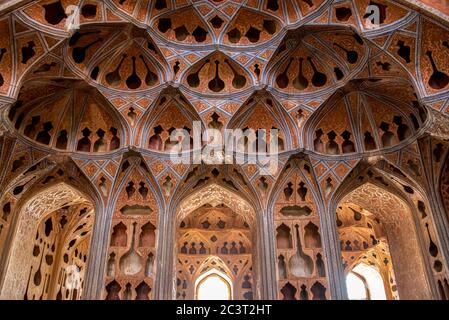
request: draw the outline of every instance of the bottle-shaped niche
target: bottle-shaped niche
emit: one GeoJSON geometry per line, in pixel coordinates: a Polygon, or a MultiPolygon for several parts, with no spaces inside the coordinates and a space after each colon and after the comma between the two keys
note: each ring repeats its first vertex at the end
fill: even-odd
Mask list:
{"type": "Polygon", "coordinates": [[[225,85],[224,81],[220,78],[219,73],[219,65],[220,63],[217,59],[215,62],[216,67],[215,70],[215,77],[211,80],[209,82],[208,87],[211,91],[215,92],[219,92],[223,90],[225,86],[225,85]]]}
{"type": "Polygon", "coordinates": [[[289,261],[289,267],[292,274],[296,277],[308,277],[312,275],[314,267],[314,263],[311,257],[304,253],[302,249],[299,232],[299,226],[297,223],[295,226],[296,230],[297,242],[297,249],[296,254],[291,257],[289,261]]]}
{"type": "Polygon", "coordinates": [[[145,266],[145,276],[147,277],[151,277],[153,273],[153,266],[154,258],[153,253],[150,252],[148,255],[145,266]]]}
{"type": "Polygon", "coordinates": [[[302,285],[301,288],[300,296],[300,300],[309,300],[309,296],[308,294],[306,285],[302,285]]]}
{"type": "Polygon", "coordinates": [[[325,269],[324,262],[320,253],[319,252],[316,256],[316,263],[317,273],[319,277],[325,277],[326,275],[325,269]]]}
{"type": "Polygon", "coordinates": [[[429,229],[429,226],[427,222],[425,225],[425,227],[426,227],[429,239],[429,254],[430,252],[431,256],[436,257],[438,254],[438,249],[437,245],[433,242],[429,229]]]}
{"type": "Polygon", "coordinates": [[[108,277],[114,277],[115,275],[115,261],[116,254],[113,252],[112,251],[108,260],[107,269],[107,273],[108,277]]]}
{"type": "Polygon", "coordinates": [[[132,285],[129,283],[127,283],[125,287],[125,290],[123,296],[123,300],[131,300],[132,298],[132,285]]]}
{"type": "Polygon", "coordinates": [[[285,259],[283,255],[280,255],[278,258],[278,267],[279,279],[286,279],[287,277],[286,267],[285,263],[285,259]]]}
{"type": "Polygon", "coordinates": [[[142,268],[142,258],[136,251],[134,247],[135,247],[135,237],[136,227],[137,223],[135,221],[133,224],[133,232],[130,250],[122,256],[119,263],[120,269],[125,275],[134,275],[140,272],[142,268]]]}

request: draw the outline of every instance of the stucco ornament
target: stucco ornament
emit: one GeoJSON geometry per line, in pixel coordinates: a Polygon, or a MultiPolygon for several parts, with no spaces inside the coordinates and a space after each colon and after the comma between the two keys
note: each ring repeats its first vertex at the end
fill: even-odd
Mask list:
{"type": "Polygon", "coordinates": [[[78,191],[63,183],[59,183],[39,193],[26,202],[19,213],[18,227],[15,235],[8,266],[5,280],[0,297],[2,299],[22,299],[26,289],[27,279],[31,261],[28,256],[32,252],[33,240],[37,227],[42,219],[48,214],[65,206],[84,202],[86,201],[78,191]]]}
{"type": "Polygon", "coordinates": [[[206,204],[209,204],[215,207],[221,204],[224,204],[235,212],[243,216],[250,225],[254,220],[254,211],[248,202],[242,198],[228,190],[216,184],[211,184],[201,189],[184,199],[178,210],[178,219],[182,220],[191,212],[206,204]]]}

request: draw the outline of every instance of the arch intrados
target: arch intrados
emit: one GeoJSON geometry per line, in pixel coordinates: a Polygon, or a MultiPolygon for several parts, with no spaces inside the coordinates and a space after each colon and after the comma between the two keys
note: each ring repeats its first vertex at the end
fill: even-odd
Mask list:
{"type": "Polygon", "coordinates": [[[340,203],[348,204],[353,203],[365,209],[384,222],[395,222],[400,223],[403,218],[405,218],[405,215],[410,214],[411,209],[405,201],[386,189],[380,187],[370,182],[367,182],[357,187],[345,195],[339,202],[340,203]],[[375,198],[383,201],[371,201],[375,198]]]}
{"type": "Polygon", "coordinates": [[[241,196],[215,183],[205,186],[184,198],[179,204],[176,217],[178,222],[181,221],[194,211],[206,204],[209,204],[215,207],[221,204],[225,204],[229,208],[236,213],[242,216],[249,225],[252,226],[255,219],[255,211],[248,201],[241,196]]]}
{"type": "Polygon", "coordinates": [[[26,289],[27,276],[31,261],[27,254],[31,252],[36,229],[44,217],[53,212],[65,206],[85,203],[89,203],[94,206],[93,202],[81,192],[74,187],[64,182],[59,182],[45,189],[26,199],[22,205],[18,207],[18,215],[14,232],[12,245],[6,265],[4,280],[2,284],[0,296],[1,299],[23,299],[23,294],[26,289]]]}

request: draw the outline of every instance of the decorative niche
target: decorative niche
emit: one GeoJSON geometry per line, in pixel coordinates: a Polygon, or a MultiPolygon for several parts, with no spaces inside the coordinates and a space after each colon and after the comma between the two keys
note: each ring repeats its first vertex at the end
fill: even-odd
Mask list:
{"type": "Polygon", "coordinates": [[[317,211],[317,207],[308,181],[299,169],[295,167],[289,174],[289,178],[282,187],[275,204],[274,217],[277,258],[277,276],[278,298],[282,300],[325,300],[329,298],[323,250],[321,240],[320,219],[317,211]]]}

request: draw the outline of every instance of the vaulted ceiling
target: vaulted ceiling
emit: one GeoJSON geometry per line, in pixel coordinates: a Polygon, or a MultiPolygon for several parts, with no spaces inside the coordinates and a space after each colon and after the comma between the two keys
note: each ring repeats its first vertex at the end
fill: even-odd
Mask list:
{"type": "Polygon", "coordinates": [[[2,6],[6,13],[0,19],[0,103],[4,105],[6,126],[39,146],[79,152],[108,152],[130,146],[164,152],[163,144],[154,144],[155,139],[166,140],[171,128],[191,128],[193,120],[201,120],[204,127],[233,128],[280,128],[283,152],[304,148],[313,152],[335,155],[371,152],[404,145],[422,135],[430,127],[429,113],[436,111],[445,114],[449,105],[449,32],[444,17],[446,8],[435,1],[426,1],[425,5],[441,10],[433,13],[411,1],[367,0],[326,1],[322,0],[213,0],[209,1],[139,0],[44,0],[40,1],[9,1],[2,6]],[[379,25],[374,25],[370,17],[373,6],[379,10],[379,25]],[[79,8],[79,19],[71,20],[73,8],[79,8]],[[91,145],[83,145],[87,138],[91,145]]]}

